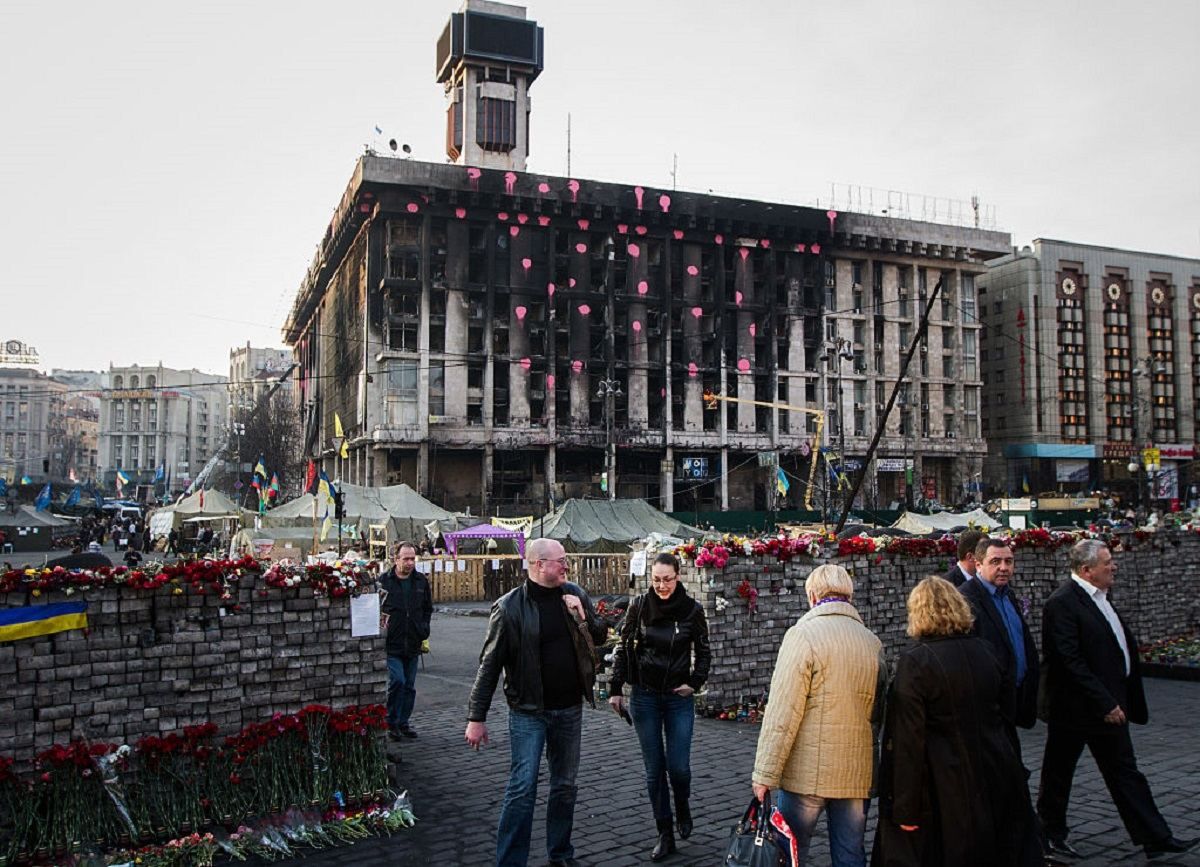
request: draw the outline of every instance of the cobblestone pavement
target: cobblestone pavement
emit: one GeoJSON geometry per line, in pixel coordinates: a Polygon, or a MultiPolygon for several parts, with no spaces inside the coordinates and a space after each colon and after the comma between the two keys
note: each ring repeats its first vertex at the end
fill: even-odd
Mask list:
{"type": "MultiPolygon", "coordinates": [[[[392,837],[365,841],[349,848],[316,851],[285,865],[388,867],[399,865],[487,865],[494,859],[495,827],[508,771],[507,709],[498,694],[489,718],[492,746],[476,754],[464,744],[465,706],[485,619],[439,614],[434,622],[435,650],[418,682],[418,705],[412,721],[420,738],[390,747],[398,786],[409,790],[419,824],[392,837]],[[437,654],[438,636],[455,651],[437,654]]],[[[581,864],[617,867],[647,862],[655,831],[645,791],[640,755],[631,728],[606,709],[585,711],[582,757],[573,841],[581,864]]],[[[1132,729],[1140,766],[1149,780],[1159,806],[1178,837],[1200,836],[1200,690],[1200,683],[1147,680],[1152,724],[1132,729]]],[[[720,865],[730,829],[750,799],[749,778],[758,734],[758,726],[697,719],[692,751],[694,832],[666,865],[720,865]]],[[[1076,776],[1070,813],[1071,841],[1082,852],[1081,867],[1145,863],[1144,855],[1129,841],[1092,759],[1085,753],[1076,776]]],[[[543,764],[530,864],[544,864],[546,768],[543,764]]],[[[1046,728],[1022,733],[1024,753],[1036,783],[1046,728]]],[[[823,822],[812,850],[812,864],[830,863],[823,822]]],[[[1200,866],[1200,851],[1153,863],[1200,866]]],[[[873,835],[872,813],[868,841],[873,835]]]]}

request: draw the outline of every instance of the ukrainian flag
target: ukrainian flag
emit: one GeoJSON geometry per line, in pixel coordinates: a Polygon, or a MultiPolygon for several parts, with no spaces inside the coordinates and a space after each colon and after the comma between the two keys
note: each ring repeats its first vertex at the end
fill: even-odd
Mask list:
{"type": "Polygon", "coordinates": [[[57,603],[0,610],[0,642],[5,642],[52,634],[69,630],[87,628],[86,601],[57,603]]]}

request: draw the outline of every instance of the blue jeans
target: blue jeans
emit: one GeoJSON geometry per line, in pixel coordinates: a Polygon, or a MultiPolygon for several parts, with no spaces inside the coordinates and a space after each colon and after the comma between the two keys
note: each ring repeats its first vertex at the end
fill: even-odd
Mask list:
{"type": "Polygon", "coordinates": [[[387,694],[387,713],[389,726],[395,727],[408,725],[413,709],[416,695],[415,682],[419,660],[419,655],[408,658],[388,656],[387,661],[389,679],[387,694]]]}
{"type": "Polygon", "coordinates": [[[547,797],[546,818],[547,852],[549,860],[566,860],[574,857],[571,835],[577,791],[576,778],[580,757],[582,705],[530,714],[510,709],[509,730],[511,757],[510,776],[501,811],[497,835],[496,867],[524,867],[528,861],[534,809],[538,784],[538,775],[543,749],[548,759],[550,789],[547,797]]]}
{"type": "Polygon", "coordinates": [[[630,703],[631,713],[640,745],[645,768],[648,793],[656,821],[673,819],[668,781],[674,793],[676,805],[687,802],[690,796],[690,750],[695,718],[694,698],[672,694],[661,694],[640,686],[633,686],[630,703]]]}
{"type": "Polygon", "coordinates": [[[814,830],[822,810],[827,811],[832,867],[865,867],[866,861],[864,838],[869,799],[838,799],[793,793],[780,789],[775,791],[775,803],[795,835],[799,852],[800,865],[805,863],[814,830]]]}

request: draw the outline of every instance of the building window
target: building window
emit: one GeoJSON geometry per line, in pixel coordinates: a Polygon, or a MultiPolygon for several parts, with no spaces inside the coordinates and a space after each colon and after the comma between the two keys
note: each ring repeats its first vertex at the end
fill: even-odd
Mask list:
{"type": "Polygon", "coordinates": [[[135,389],[139,387],[140,383],[139,377],[136,375],[131,375],[129,385],[131,389],[135,389]]]}
{"type": "Polygon", "coordinates": [[[979,390],[975,388],[966,388],[964,392],[964,435],[969,438],[979,438],[979,390]]]}
{"type": "Polygon", "coordinates": [[[123,388],[123,377],[120,375],[114,375],[112,382],[112,387],[115,389],[119,389],[123,388]]]}
{"type": "Polygon", "coordinates": [[[112,461],[115,468],[120,469],[122,465],[123,454],[121,438],[115,438],[112,443],[112,461]]]}
{"type": "Polygon", "coordinates": [[[976,335],[974,331],[964,331],[963,338],[964,377],[969,380],[974,380],[978,378],[977,345],[976,335]]]}
{"type": "Polygon", "coordinates": [[[960,279],[960,305],[962,312],[962,323],[973,323],[976,318],[976,300],[975,275],[963,273],[960,279]]]}
{"type": "Polygon", "coordinates": [[[431,416],[441,416],[445,414],[445,361],[431,361],[429,368],[429,412],[431,416]]]}
{"type": "Polygon", "coordinates": [[[476,129],[476,143],[486,151],[508,152],[516,147],[516,102],[512,100],[479,96],[477,102],[476,129]]]}
{"type": "Polygon", "coordinates": [[[114,426],[116,430],[124,430],[125,426],[125,405],[124,401],[118,400],[113,403],[114,419],[114,426]]]}
{"type": "Polygon", "coordinates": [[[836,271],[835,262],[831,259],[826,259],[824,263],[825,287],[825,306],[827,311],[834,311],[836,308],[836,271]]]}

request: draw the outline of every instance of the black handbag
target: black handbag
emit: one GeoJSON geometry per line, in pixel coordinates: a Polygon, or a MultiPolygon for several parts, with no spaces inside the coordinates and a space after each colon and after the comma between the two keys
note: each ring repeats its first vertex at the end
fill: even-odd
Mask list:
{"type": "Polygon", "coordinates": [[[782,815],[774,806],[769,792],[763,801],[753,799],[732,832],[723,864],[727,867],[795,867],[796,852],[791,831],[782,815]]]}

